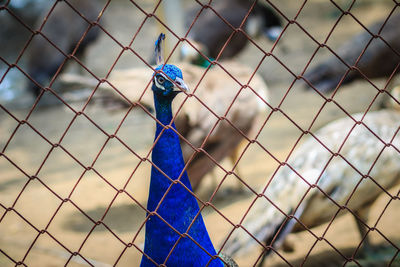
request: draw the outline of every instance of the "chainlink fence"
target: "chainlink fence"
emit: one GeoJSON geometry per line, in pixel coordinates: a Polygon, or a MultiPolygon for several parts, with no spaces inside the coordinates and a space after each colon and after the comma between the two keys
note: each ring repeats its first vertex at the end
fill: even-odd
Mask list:
{"type": "Polygon", "coordinates": [[[180,45],[185,42],[207,57],[186,37],[202,12],[211,11],[233,30],[218,56],[195,77],[194,87],[178,104],[176,117],[192,103],[210,118],[206,134],[195,144],[177,128],[182,142],[191,149],[186,167],[201,154],[213,167],[193,194],[197,198],[209,232],[217,251],[222,253],[238,231],[255,244],[249,253],[233,257],[242,266],[253,266],[260,262],[266,250],[271,252],[264,265],[288,266],[331,264],[335,266],[369,266],[368,259],[360,258],[358,252],[368,235],[374,246],[383,245],[388,251],[376,261],[383,266],[399,264],[399,189],[395,187],[399,179],[399,163],[377,164],[388,149],[391,157],[399,159],[399,121],[386,127],[394,129],[389,138],[366,119],[385,96],[399,107],[399,102],[390,91],[400,60],[385,78],[373,79],[358,64],[372,42],[379,39],[390,53],[386,57],[400,58],[400,50],[380,35],[389,18],[398,15],[400,3],[394,0],[381,3],[362,1],[280,1],[258,1],[272,8],[282,19],[282,31],[276,41],[270,42],[250,37],[245,31],[244,25],[256,3],[252,1],[240,27],[235,29],[214,7],[218,1],[191,1],[198,9],[188,30],[179,35],[159,11],[169,1],[100,1],[93,18],[73,0],[53,1],[45,15],[39,16],[36,24],[28,22],[12,1],[1,1],[0,14],[18,26],[13,34],[27,37],[13,50],[14,54],[1,54],[1,83],[5,86],[12,72],[18,72],[28,85],[40,88],[26,109],[4,102],[0,106],[1,132],[0,147],[0,266],[81,266],[138,266],[143,252],[145,222],[151,216],[146,214],[146,203],[150,172],[155,116],[142,100],[150,93],[152,67],[149,57],[159,29],[154,25],[162,25],[174,45],[167,50],[166,61],[178,54],[180,45]],[[333,92],[323,94],[304,75],[318,64],[324,57],[331,56],[346,68],[333,92]],[[251,135],[230,115],[237,107],[237,101],[244,92],[256,97],[264,109],[255,131],[251,135]],[[243,141],[233,164],[220,158],[216,159],[206,148],[216,131],[225,128],[243,141]],[[220,56],[237,33],[246,36],[251,51],[239,56],[241,64],[249,64],[251,71],[245,80],[240,78],[220,56]],[[272,215],[263,211],[250,215],[260,199],[283,220],[267,240],[260,240],[246,225],[246,220],[272,215]],[[203,82],[217,70],[223,74],[217,76],[234,84],[232,97],[225,103],[219,103],[218,110],[201,92],[203,82]],[[65,27],[82,24],[81,32],[70,48],[57,39],[52,39],[51,28],[61,6],[74,14],[65,27]],[[72,96],[54,88],[70,61],[92,82],[83,92],[76,88],[72,96]],[[48,62],[54,54],[63,59],[55,65],[49,82],[38,81],[28,67],[28,55],[35,52],[48,62]],[[133,66],[132,62],[146,70],[131,79],[142,79],[138,95],[132,98],[113,75],[120,67],[133,66]],[[369,40],[365,41],[356,62],[350,66],[337,47],[358,32],[369,32],[369,40]],[[360,179],[349,188],[341,189],[340,183],[329,192],[321,181],[328,168],[347,168],[342,174],[344,180],[351,171],[360,179]],[[350,118],[348,128],[333,129],[343,136],[338,143],[320,137],[317,129],[340,117],[350,118]],[[332,217],[322,220],[305,206],[311,194],[318,194],[322,203],[330,203],[332,217]],[[297,222],[296,230],[302,232],[288,238],[293,244],[295,252],[285,252],[275,244],[284,233],[284,225],[290,221],[297,222]],[[104,47],[98,46],[88,63],[79,56],[80,49],[95,30],[101,36],[104,47]],[[371,211],[367,222],[351,204],[378,190],[381,196],[378,201],[365,203],[371,211]],[[303,186],[296,203],[288,209],[287,198],[297,192],[278,174],[283,169],[303,186]],[[101,96],[102,87],[107,87],[124,105],[115,112],[106,110],[104,104],[111,96],[101,96]],[[368,133],[371,143],[361,135],[349,152],[342,147],[361,126],[368,133]],[[251,85],[257,75],[263,76],[270,89],[268,98],[251,85]],[[307,156],[314,148],[328,155],[321,163],[305,162],[313,159],[307,156]],[[345,78],[354,71],[361,77],[353,90],[346,88],[345,78]],[[322,164],[312,183],[306,170],[314,164],[322,164]],[[374,192],[356,193],[361,183],[373,183],[374,192]],[[347,191],[346,201],[338,203],[332,195],[340,190],[347,191]],[[377,19],[384,19],[379,32],[371,32],[369,25],[377,19]],[[300,155],[295,153],[306,140],[312,140],[313,145],[303,150],[300,155]],[[43,49],[33,50],[34,38],[43,39],[43,49]],[[384,179],[393,168],[396,175],[388,185],[384,179]],[[358,149],[373,150],[374,159],[362,157],[368,153],[358,149]],[[362,16],[371,5],[377,15],[362,16]],[[364,236],[359,236],[356,224],[353,219],[364,229],[364,236]],[[305,222],[295,212],[305,208],[305,222]],[[292,157],[304,158],[304,163],[291,162],[292,157]],[[243,192],[229,191],[239,183],[243,192]],[[119,27],[125,19],[136,23],[119,27]],[[300,85],[310,87],[309,91],[300,90],[300,85]],[[302,48],[295,38],[305,40],[302,48]],[[48,99],[58,104],[46,106],[48,99]],[[271,189],[288,193],[281,196],[271,189]],[[105,62],[98,59],[109,53],[105,62]],[[325,30],[319,31],[319,19],[325,30]],[[354,116],[355,111],[362,112],[363,116],[354,116]]]}

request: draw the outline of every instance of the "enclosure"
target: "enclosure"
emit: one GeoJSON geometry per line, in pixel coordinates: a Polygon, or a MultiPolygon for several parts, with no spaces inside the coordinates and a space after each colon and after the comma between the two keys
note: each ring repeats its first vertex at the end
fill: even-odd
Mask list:
{"type": "MultiPolygon", "coordinates": [[[[256,238],[245,228],[256,199],[263,199],[287,220],[297,221],[296,231],[286,236],[286,242],[291,244],[292,251],[273,245],[279,234],[279,230],[270,241],[258,240],[248,252],[233,257],[239,266],[257,266],[266,249],[271,251],[262,266],[400,266],[400,205],[399,201],[400,163],[400,120],[384,127],[395,130],[387,140],[363,119],[379,110],[400,109],[399,95],[392,93],[400,63],[400,46],[380,35],[388,20],[400,14],[400,3],[395,0],[374,1],[364,0],[308,0],[301,1],[279,0],[249,0],[249,9],[239,27],[232,26],[214,7],[224,0],[180,0],[96,0],[93,11],[83,10],[74,0],[52,1],[32,1],[2,0],[0,4],[1,33],[0,77],[0,266],[139,266],[143,251],[146,211],[156,119],[153,111],[145,102],[151,92],[154,42],[161,31],[166,33],[165,61],[182,67],[180,49],[183,43],[195,48],[196,54],[207,57],[187,36],[203,12],[210,11],[230,28],[231,33],[217,57],[208,59],[211,64],[194,75],[190,93],[182,95],[175,108],[176,113],[199,109],[210,125],[203,139],[192,146],[192,153],[202,153],[215,168],[210,168],[195,192],[210,236],[217,251],[223,253],[234,232],[241,231],[250,238],[256,238]],[[315,221],[304,223],[295,214],[301,203],[284,213],[279,207],[286,201],[285,197],[271,201],[267,192],[270,184],[284,167],[300,181],[307,181],[307,170],[293,167],[291,161],[294,157],[307,158],[307,148],[303,156],[297,152],[311,138],[314,146],[328,153],[330,159],[318,172],[317,177],[321,177],[333,158],[339,158],[359,179],[357,185],[350,188],[347,201],[337,204],[318,181],[304,182],[308,193],[318,191],[324,201],[330,201],[334,216],[314,227],[315,221]],[[257,2],[272,9],[282,21],[281,30],[275,40],[247,34],[244,25],[257,2]],[[203,148],[219,125],[224,125],[241,137],[234,164],[226,157],[217,161],[203,148]],[[306,77],[307,72],[331,56],[347,69],[331,92],[323,92],[306,77]],[[229,112],[238,106],[237,98],[243,92],[255,96],[261,106],[257,128],[250,133],[244,133],[229,112]],[[364,74],[357,64],[373,40],[380,40],[391,53],[383,55],[383,62],[396,61],[388,75],[375,75],[384,65],[374,65],[370,74],[364,74]],[[207,77],[221,79],[220,83],[233,84],[230,100],[210,102],[201,92],[207,77]],[[367,203],[369,212],[367,221],[362,220],[350,204],[353,197],[361,199],[373,193],[369,191],[357,194],[357,187],[364,180],[373,184],[374,192],[379,192],[378,200],[367,203]],[[320,137],[318,130],[341,118],[350,118],[350,127],[333,129],[344,136],[334,149],[320,137]],[[69,9],[70,16],[57,26],[80,33],[70,47],[64,47],[61,39],[51,39],[60,8],[69,9]],[[361,45],[356,64],[352,65],[341,59],[342,45],[360,33],[366,33],[369,39],[361,45]],[[356,127],[364,127],[379,145],[375,147],[360,137],[360,143],[346,154],[341,149],[356,127]],[[46,81],[38,81],[30,70],[32,64],[44,64],[57,56],[62,58],[46,81]],[[241,52],[228,59],[222,58],[223,51],[238,33],[245,33],[247,44],[241,52]],[[360,252],[364,239],[357,230],[356,220],[361,221],[373,249],[364,256],[360,252]],[[379,158],[389,150],[394,156],[376,176],[379,158]],[[368,154],[358,149],[364,145],[376,155],[367,165],[361,155],[368,154]],[[255,89],[255,77],[259,77],[268,87],[263,95],[255,89]],[[381,180],[392,168],[396,174],[390,184],[384,186],[381,180]],[[94,31],[97,35],[82,55],[79,49],[94,31]],[[250,73],[245,79],[234,71],[237,63],[250,73]],[[360,72],[360,78],[348,83],[345,78],[351,71],[360,72]],[[370,26],[379,21],[382,28],[376,33],[370,26]],[[33,44],[36,38],[43,41],[35,51],[33,44]],[[39,85],[37,93],[32,95],[28,88],[39,85]],[[194,14],[185,11],[193,6],[197,7],[194,14]],[[191,21],[185,28],[184,19],[191,21]],[[32,62],[33,54],[39,58],[32,62]],[[220,75],[210,76],[218,70],[220,75]]],[[[282,183],[279,190],[284,191],[288,184],[282,183]]],[[[180,137],[183,143],[188,142],[183,133],[180,137]]]]}

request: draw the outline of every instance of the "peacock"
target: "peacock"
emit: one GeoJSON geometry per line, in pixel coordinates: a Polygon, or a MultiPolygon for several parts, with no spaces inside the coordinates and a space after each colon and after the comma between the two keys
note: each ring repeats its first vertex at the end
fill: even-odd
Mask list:
{"type": "Polygon", "coordinates": [[[189,91],[183,80],[182,71],[174,65],[168,64],[163,64],[161,46],[164,37],[161,33],[156,43],[156,56],[159,66],[154,69],[152,88],[157,121],[156,125],[155,142],[152,153],[152,163],[150,187],[147,205],[148,212],[146,224],[144,252],[140,266],[151,266],[163,264],[167,266],[224,266],[225,259],[217,255],[206,228],[196,199],[193,194],[187,173],[184,169],[184,163],[179,139],[175,125],[172,119],[172,102],[175,96],[183,91],[189,91]]]}
{"type": "Polygon", "coordinates": [[[399,72],[400,54],[400,27],[397,26],[400,24],[400,13],[398,12],[390,16],[387,21],[383,20],[375,23],[369,27],[369,32],[365,31],[356,35],[352,39],[345,43],[336,51],[337,55],[332,55],[305,73],[304,78],[318,90],[322,92],[328,92],[334,90],[343,78],[342,84],[347,84],[355,80],[364,78],[364,74],[369,79],[388,77],[394,72],[399,72]],[[349,66],[354,66],[359,57],[360,58],[356,66],[358,70],[354,69],[345,75],[349,68],[341,61],[343,61],[349,66]],[[373,37],[370,33],[378,35],[383,39],[373,37]]]}
{"type": "MultiPolygon", "coordinates": [[[[248,35],[253,38],[264,34],[269,40],[274,41],[278,38],[282,30],[282,24],[281,19],[272,8],[258,1],[254,6],[250,13],[249,12],[255,2],[248,0],[221,0],[211,4],[212,9],[208,7],[202,10],[197,19],[194,21],[201,8],[200,4],[190,8],[186,13],[186,28],[190,29],[188,35],[188,40],[200,51],[206,56],[212,59],[216,59],[227,41],[229,41],[219,59],[229,59],[241,52],[249,41],[243,32],[234,32],[233,27],[238,29],[248,12],[249,14],[243,27],[243,31],[248,35]],[[231,34],[232,38],[229,40],[231,34]]],[[[202,56],[189,44],[186,41],[181,48],[181,54],[184,61],[188,61],[206,67],[210,62],[202,56]]]]}
{"type": "MultiPolygon", "coordinates": [[[[369,245],[367,220],[370,207],[382,192],[388,194],[388,190],[400,183],[400,114],[397,110],[385,109],[364,114],[360,113],[332,122],[314,133],[315,137],[309,137],[295,150],[293,154],[285,164],[280,166],[275,175],[267,181],[266,186],[259,191],[265,196],[256,198],[241,226],[254,236],[259,242],[277,249],[281,246],[290,232],[304,230],[304,226],[296,222],[299,221],[309,228],[331,221],[335,216],[347,213],[339,211],[342,205],[353,214],[359,231],[361,235],[363,247],[368,249],[369,245]],[[286,216],[293,216],[297,219],[291,219],[286,216]]],[[[247,251],[258,242],[243,230],[235,229],[225,245],[224,252],[232,256],[237,256],[247,251]]],[[[265,258],[272,250],[266,249],[260,264],[261,267],[265,258]]],[[[400,105],[398,100],[394,102],[398,109],[400,105]]]]}

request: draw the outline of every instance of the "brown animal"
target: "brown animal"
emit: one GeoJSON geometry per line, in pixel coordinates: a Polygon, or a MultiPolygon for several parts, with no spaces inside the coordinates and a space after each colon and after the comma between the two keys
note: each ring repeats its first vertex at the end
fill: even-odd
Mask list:
{"type": "MultiPolygon", "coordinates": [[[[354,217],[365,249],[370,245],[365,226],[368,222],[369,211],[372,204],[384,191],[396,186],[400,183],[400,138],[398,134],[400,118],[398,110],[385,109],[377,111],[370,111],[365,116],[361,113],[351,115],[356,120],[362,120],[368,128],[363,125],[356,125],[355,121],[348,117],[337,120],[330,123],[313,134],[325,145],[323,146],[311,136],[298,146],[287,162],[290,166],[280,167],[275,176],[268,182],[268,186],[263,194],[268,198],[258,198],[244,219],[242,226],[260,242],[278,249],[282,245],[289,233],[306,229],[294,219],[287,220],[286,214],[294,216],[303,224],[309,228],[317,226],[330,221],[340,209],[339,205],[344,205],[359,217],[354,217]],[[309,190],[314,183],[325,193],[316,188],[309,190]],[[333,153],[340,151],[340,156],[334,157],[333,153]],[[384,142],[394,145],[386,147],[384,142]],[[365,180],[362,175],[368,175],[365,180]]],[[[224,252],[231,256],[240,256],[257,244],[256,240],[243,230],[236,229],[225,244],[224,252]]],[[[272,250],[265,251],[259,266],[261,266],[266,257],[272,250]]],[[[392,102],[394,109],[399,109],[399,99],[392,102]]],[[[398,93],[394,91],[392,95],[396,97],[398,93]]],[[[338,216],[346,213],[341,211],[338,216]]]]}
{"type": "MultiPolygon", "coordinates": [[[[220,59],[230,59],[242,51],[248,43],[247,37],[241,32],[234,33],[233,27],[238,29],[255,1],[246,0],[221,0],[211,3],[213,10],[210,8],[203,9],[194,23],[193,22],[202,7],[196,4],[186,12],[186,26],[187,30],[193,24],[188,34],[188,38],[201,52],[207,56],[215,59],[218,55],[231,35],[232,37],[224,49],[223,53],[221,54],[220,59]],[[226,23],[227,21],[231,26],[226,23]]],[[[280,18],[271,7],[259,1],[254,6],[242,28],[244,32],[251,37],[255,37],[263,34],[272,41],[275,41],[281,32],[282,23],[280,18]]],[[[203,60],[201,55],[185,42],[182,47],[182,54],[185,60],[191,60],[196,64],[203,65],[203,60]]]]}
{"type": "MultiPolygon", "coordinates": [[[[41,86],[45,86],[57,71],[66,58],[63,53],[67,55],[72,53],[81,39],[81,42],[75,54],[78,58],[83,54],[88,45],[94,41],[98,36],[100,31],[98,27],[92,27],[82,40],[84,33],[88,30],[90,24],[71,8],[68,4],[63,1],[58,1],[54,9],[50,14],[41,32],[43,34],[37,34],[29,44],[27,53],[29,54],[27,66],[29,75],[41,86]],[[48,41],[50,41],[58,48],[56,48],[48,41]]],[[[90,22],[96,20],[101,9],[98,1],[88,0],[69,0],[68,2],[90,22]]],[[[36,96],[40,94],[41,89],[32,82],[28,89],[36,96]]],[[[36,24],[35,30],[39,29],[43,23],[43,19],[39,19],[36,24]]],[[[50,10],[46,10],[41,17],[44,18],[50,10]]]]}
{"type": "MultiPolygon", "coordinates": [[[[389,77],[400,63],[400,12],[396,14],[392,15],[384,26],[380,35],[385,41],[385,42],[378,38],[373,39],[364,53],[356,66],[361,72],[354,70],[350,71],[343,80],[342,84],[346,84],[358,79],[363,79],[362,73],[370,79],[384,77],[389,77]]],[[[334,55],[333,55],[306,73],[304,76],[316,89],[322,92],[328,92],[334,90],[349,68],[334,55]]],[[[341,46],[337,51],[339,57],[350,66],[353,66],[373,36],[365,30],[357,35],[346,43],[341,46]]],[[[368,27],[371,33],[378,34],[385,20],[382,20],[368,27]]],[[[400,70],[400,66],[397,70],[398,73],[400,70]]]]}

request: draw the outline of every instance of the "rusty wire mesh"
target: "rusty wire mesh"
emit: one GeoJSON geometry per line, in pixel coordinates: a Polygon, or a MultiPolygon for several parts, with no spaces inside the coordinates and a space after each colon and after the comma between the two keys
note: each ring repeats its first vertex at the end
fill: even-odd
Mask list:
{"type": "MultiPolygon", "coordinates": [[[[102,264],[85,255],[84,248],[88,241],[96,235],[96,229],[102,226],[109,235],[109,239],[104,239],[96,246],[106,246],[110,238],[119,244],[120,250],[112,261],[107,264],[125,266],[126,261],[121,261],[132,249],[140,255],[144,252],[137,240],[142,235],[146,220],[142,221],[137,229],[131,229],[129,236],[123,236],[105,221],[108,213],[122,195],[128,198],[131,204],[138,205],[143,213],[146,209],[145,205],[126,189],[135,177],[136,170],[144,164],[153,165],[150,158],[154,143],[144,156],[118,135],[125,121],[134,108],[140,108],[155,123],[157,118],[138,101],[132,101],[126,97],[108,79],[121,57],[127,53],[133,55],[149,68],[153,68],[144,55],[136,51],[134,43],[147,21],[153,19],[164,26],[170,34],[176,37],[178,41],[167,58],[177,49],[180,43],[185,42],[192,43],[187,38],[188,32],[179,37],[164,20],[155,13],[163,1],[156,1],[151,10],[144,9],[138,1],[130,0],[130,4],[144,17],[139,26],[133,32],[128,45],[124,45],[101,21],[112,1],[105,1],[96,21],[90,21],[67,0],[55,1],[38,30],[27,24],[9,7],[10,0],[1,5],[0,12],[6,12],[29,32],[30,37],[13,62],[1,57],[0,59],[7,67],[1,78],[2,83],[10,70],[17,69],[36,85],[41,87],[41,91],[27,113],[21,117],[11,109],[1,105],[4,115],[12,119],[15,125],[7,135],[1,149],[0,159],[7,162],[25,177],[23,185],[13,199],[0,202],[0,226],[7,224],[7,218],[14,216],[25,223],[34,233],[29,244],[25,244],[26,250],[20,255],[14,253],[0,244],[0,252],[4,258],[5,265],[34,265],[35,258],[29,260],[29,256],[42,238],[48,238],[58,247],[62,249],[65,260],[62,264],[69,265],[78,262],[92,266],[98,266],[102,264]],[[64,2],[87,22],[87,28],[71,53],[62,50],[41,31],[54,9],[60,2],[64,2]],[[44,87],[32,78],[20,64],[20,60],[23,56],[35,35],[40,35],[64,56],[64,60],[51,80],[49,86],[44,87]],[[97,74],[90,69],[76,56],[79,46],[91,28],[97,28],[112,41],[119,51],[104,77],[97,74]],[[53,87],[67,61],[74,61],[92,77],[98,81],[96,85],[81,108],[77,108],[66,101],[53,87]],[[128,109],[116,124],[115,130],[106,129],[87,112],[88,105],[102,83],[108,83],[129,105],[128,109]],[[31,122],[31,116],[39,108],[38,104],[45,93],[54,95],[72,115],[70,120],[58,139],[51,139],[31,122]],[[99,218],[95,218],[81,207],[81,203],[72,198],[87,173],[95,173],[111,190],[113,196],[99,218]],[[96,163],[110,142],[117,142],[132,154],[138,161],[122,184],[115,185],[113,181],[96,168],[96,163]],[[25,166],[8,153],[10,145],[22,127],[29,127],[49,148],[45,155],[35,170],[26,170],[25,166]],[[61,194],[49,184],[41,175],[41,171],[52,154],[60,150],[69,156],[79,167],[80,171],[70,189],[61,194]],[[96,151],[91,162],[83,162],[79,153],[72,152],[63,142],[76,121],[83,117],[105,138],[97,144],[100,149],[96,151]],[[49,220],[41,227],[26,216],[18,204],[32,183],[38,183],[54,197],[54,207],[49,220]],[[58,237],[51,231],[51,227],[64,205],[71,205],[91,224],[80,243],[71,245],[68,239],[58,237]]],[[[327,104],[334,105],[354,121],[354,127],[347,133],[348,138],[356,125],[363,125],[387,147],[392,147],[400,154],[399,148],[383,140],[361,120],[357,121],[335,97],[341,88],[341,84],[347,74],[352,70],[360,72],[363,77],[376,91],[363,113],[368,113],[381,94],[390,95],[387,87],[397,71],[400,62],[382,87],[364,75],[356,65],[350,67],[328,43],[336,27],[344,17],[350,17],[359,24],[364,31],[370,31],[352,12],[355,0],[344,8],[334,0],[330,1],[339,14],[322,43],[318,40],[297,20],[304,8],[314,3],[305,1],[300,4],[293,17],[281,10],[276,2],[265,0],[283,19],[283,31],[270,49],[265,49],[244,32],[243,26],[256,2],[251,7],[239,28],[234,27],[214,10],[212,3],[193,2],[201,6],[188,31],[196,21],[203,10],[210,9],[233,30],[219,54],[203,72],[199,84],[213,66],[219,67],[241,87],[235,98],[244,90],[252,90],[269,109],[260,128],[254,138],[250,138],[225,116],[234,105],[235,100],[227,106],[224,116],[220,116],[207,106],[206,102],[196,96],[196,88],[186,97],[197,100],[216,117],[216,122],[203,142],[206,143],[208,138],[221,121],[225,121],[247,140],[245,148],[241,152],[237,161],[231,169],[227,168],[214,159],[201,147],[192,146],[195,152],[188,161],[187,166],[197,153],[205,153],[223,173],[223,178],[208,199],[201,199],[194,193],[200,204],[200,210],[210,209],[216,212],[227,224],[226,236],[221,245],[215,244],[218,251],[223,251],[225,242],[236,229],[241,228],[252,236],[242,225],[246,215],[258,197],[270,201],[264,194],[268,184],[260,192],[248,183],[245,177],[240,177],[234,170],[251,146],[257,146],[276,162],[276,168],[268,180],[272,180],[280,167],[287,166],[309,186],[308,192],[315,187],[328,198],[331,198],[317,183],[311,184],[287,162],[304,136],[310,136],[331,153],[331,158],[340,157],[364,178],[370,179],[379,186],[379,182],[367,173],[362,172],[338,151],[331,151],[314,133],[314,125],[327,104]],[[249,84],[245,84],[235,78],[218,58],[237,32],[242,32],[261,55],[254,69],[253,76],[267,59],[274,59],[290,77],[288,88],[281,88],[284,93],[277,105],[273,105],[259,95],[249,84]],[[303,77],[320,49],[327,49],[349,68],[332,94],[328,96],[321,93],[303,77]],[[273,151],[259,141],[258,137],[274,114],[280,114],[294,125],[300,133],[284,158],[275,156],[273,151]],[[316,47],[299,73],[295,71],[277,55],[276,50],[287,31],[293,24],[307,36],[316,47]],[[295,121],[282,107],[295,84],[300,80],[305,81],[321,99],[321,104],[313,116],[310,112],[310,123],[306,128],[295,121]],[[240,220],[233,220],[212,202],[228,176],[238,179],[253,196],[250,204],[241,211],[243,216],[240,220]]],[[[318,242],[324,242],[341,257],[344,266],[351,261],[361,267],[354,254],[347,256],[329,239],[325,235],[341,211],[345,210],[358,218],[367,229],[366,235],[373,231],[377,233],[393,247],[395,252],[388,264],[393,263],[400,251],[398,244],[388,236],[378,226],[379,219],[371,225],[363,221],[345,204],[334,203],[338,210],[320,236],[291,214],[284,214],[287,220],[294,218],[315,240],[302,261],[304,264],[318,242]]],[[[265,245],[264,240],[257,240],[258,245],[266,250],[272,250],[285,264],[292,265],[281,252],[273,247],[274,242],[281,230],[280,228],[270,243],[265,245]]],[[[392,201],[399,201],[399,192],[393,194],[383,187],[379,187],[390,199],[377,217],[381,218],[392,201]]],[[[399,8],[399,3],[393,0],[393,6],[386,20],[399,8]]],[[[248,265],[255,265],[262,257],[263,251],[259,250],[255,259],[248,265]]],[[[381,36],[371,33],[371,40],[363,50],[362,55],[372,40],[377,37],[390,46],[381,36]]],[[[363,244],[364,236],[355,249],[357,251],[363,244]]],[[[359,183],[353,188],[348,201],[357,189],[359,183]]],[[[140,88],[145,93],[151,83],[150,78],[146,88],[140,88]]],[[[180,134],[180,138],[191,146],[190,142],[180,134]]],[[[394,54],[400,56],[400,52],[391,47],[394,54]]],[[[278,209],[281,203],[270,203],[278,209]]],[[[95,250],[96,245],[91,244],[89,248],[95,250]]],[[[209,225],[208,230],[212,232],[213,225],[209,225]]],[[[153,132],[143,133],[152,136],[153,132]]],[[[379,154],[372,165],[379,159],[379,154]]],[[[147,219],[154,214],[147,214],[147,219]]],[[[295,209],[301,205],[300,201],[295,209]]]]}

